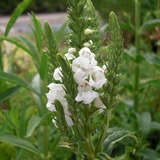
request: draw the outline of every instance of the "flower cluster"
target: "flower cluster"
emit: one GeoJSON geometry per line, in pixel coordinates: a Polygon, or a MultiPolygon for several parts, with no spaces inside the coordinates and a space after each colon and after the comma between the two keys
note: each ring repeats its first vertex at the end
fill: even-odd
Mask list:
{"type": "Polygon", "coordinates": [[[100,89],[106,83],[106,79],[104,73],[105,69],[98,66],[97,67],[97,62],[95,59],[95,54],[91,52],[89,48],[85,47],[79,51],[79,57],[73,60],[72,65],[72,69],[74,73],[74,78],[78,85],[78,93],[75,99],[77,102],[81,102],[81,101],[85,104],[89,104],[93,101],[95,100],[95,104],[97,104],[96,108],[97,107],[103,107],[103,105],[100,100],[98,92],[94,91],[94,89],[100,89]],[[99,103],[96,103],[97,102],[99,103]]]}
{"type": "MultiPolygon", "coordinates": [[[[97,62],[95,59],[95,54],[91,52],[89,48],[85,47],[79,51],[79,57],[75,58],[76,57],[72,54],[77,51],[73,48],[69,48],[68,53],[65,54],[66,59],[69,60],[73,60],[71,64],[72,70],[74,73],[74,78],[76,82],[78,85],[78,91],[77,95],[74,99],[78,102],[82,102],[85,104],[89,104],[93,102],[94,100],[94,106],[100,108],[104,108],[104,104],[100,100],[98,92],[94,90],[96,90],[102,88],[102,86],[106,83],[106,79],[104,74],[105,68],[106,67],[100,68],[102,67],[97,66],[97,62]]],[[[67,122],[68,126],[72,126],[73,124],[72,120],[70,117],[70,113],[68,109],[68,104],[66,98],[65,99],[66,94],[64,90],[64,86],[62,83],[62,78],[61,67],[57,67],[59,68],[56,68],[53,74],[53,79],[61,82],[61,84],[53,83],[49,84],[48,89],[49,87],[49,91],[46,95],[48,100],[47,106],[48,110],[52,112],[56,112],[56,109],[54,104],[55,100],[58,100],[62,105],[64,110],[66,122],[67,122]]]]}

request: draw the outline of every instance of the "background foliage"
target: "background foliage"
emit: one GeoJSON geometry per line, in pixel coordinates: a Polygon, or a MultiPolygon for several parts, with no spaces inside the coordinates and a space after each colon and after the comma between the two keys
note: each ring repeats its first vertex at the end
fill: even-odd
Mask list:
{"type": "MultiPolygon", "coordinates": [[[[124,11],[129,12],[133,14],[134,10],[134,0],[92,0],[93,3],[95,7],[100,13],[102,16],[102,17],[106,18],[109,12],[112,11],[120,12],[124,11]]],[[[67,0],[33,0],[26,11],[32,11],[38,13],[61,11],[65,11],[67,7],[67,0]]],[[[22,1],[23,0],[1,0],[0,2],[0,6],[1,10],[0,11],[0,15],[8,14],[12,13],[14,8],[18,5],[18,3],[22,1]]],[[[143,10],[144,12],[148,10],[149,9],[154,9],[154,8],[156,1],[157,0],[142,0],[142,6],[144,10],[143,10]]]]}

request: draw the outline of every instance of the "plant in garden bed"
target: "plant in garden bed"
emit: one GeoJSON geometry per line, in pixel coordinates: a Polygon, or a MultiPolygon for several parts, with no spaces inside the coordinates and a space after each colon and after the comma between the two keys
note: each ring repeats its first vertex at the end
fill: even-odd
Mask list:
{"type": "Polygon", "coordinates": [[[49,84],[49,91],[47,95],[48,100],[47,107],[53,114],[53,124],[59,129],[61,134],[65,136],[68,143],[68,147],[75,152],[79,159],[84,159],[86,156],[88,160],[99,159],[112,159],[110,154],[112,153],[111,144],[116,143],[127,137],[137,139],[128,131],[123,130],[114,132],[110,135],[106,136],[108,132],[110,119],[112,115],[112,111],[116,105],[117,88],[120,78],[120,71],[119,73],[121,59],[122,45],[120,29],[116,15],[112,12],[109,17],[110,42],[108,46],[105,48],[107,61],[98,62],[96,58],[98,57],[99,49],[100,48],[98,39],[94,40],[98,35],[97,29],[95,22],[95,17],[91,14],[86,15],[88,7],[93,8],[89,11],[92,13],[94,9],[90,0],[75,1],[69,0],[70,7],[69,10],[69,26],[71,30],[69,42],[70,46],[67,53],[64,56],[60,54],[57,55],[57,62],[56,66],[54,65],[55,59],[52,62],[55,69],[53,75],[53,83],[49,84]],[[87,22],[89,18],[90,23],[87,22]]]}
{"type": "MultiPolygon", "coordinates": [[[[23,36],[11,38],[7,36],[16,19],[29,4],[30,0],[24,0],[13,14],[7,26],[5,34],[0,36],[0,42],[7,41],[22,49],[31,56],[37,72],[30,84],[14,74],[4,72],[2,62],[1,66],[0,79],[4,87],[0,94],[0,102],[8,101],[12,104],[14,99],[8,99],[22,87],[28,89],[30,92],[22,90],[16,95],[32,93],[28,96],[24,97],[24,104],[19,96],[19,104],[14,104],[6,110],[0,111],[0,141],[9,143],[18,147],[16,150],[15,159],[25,158],[28,159],[41,159],[45,160],[56,159],[86,159],[90,160],[97,159],[121,160],[134,159],[151,158],[160,156],[157,152],[147,146],[150,142],[153,137],[147,138],[153,131],[157,131],[160,127],[159,123],[155,121],[155,116],[152,116],[145,107],[149,105],[145,100],[150,88],[145,88],[147,84],[158,86],[159,79],[156,78],[145,81],[141,81],[141,76],[146,76],[146,74],[138,71],[147,68],[143,63],[148,64],[145,59],[151,63],[155,63],[153,67],[147,66],[148,71],[152,70],[152,67],[159,68],[159,58],[152,54],[141,55],[142,42],[141,35],[144,29],[156,25],[159,21],[146,22],[141,27],[140,25],[138,0],[136,0],[136,30],[131,23],[125,24],[136,36],[136,54],[130,53],[130,50],[123,50],[122,40],[120,30],[120,24],[123,28],[125,26],[119,23],[115,14],[112,11],[109,16],[109,24],[107,28],[109,33],[109,41],[107,46],[101,46],[100,37],[98,26],[98,21],[91,0],[68,0],[68,22],[64,24],[57,35],[51,28],[46,21],[43,26],[34,14],[30,15],[33,25],[32,27],[35,44],[23,36]],[[67,23],[69,31],[66,43],[67,52],[58,48],[58,40],[65,28],[67,23]],[[134,70],[134,81],[129,78],[131,74],[122,75],[121,73],[127,72],[127,68],[134,70]],[[134,100],[134,107],[129,107],[125,104],[132,106],[132,101],[124,99],[130,97],[134,100]],[[34,103],[29,103],[28,99],[30,100],[34,99],[34,103]],[[124,65],[126,61],[130,66],[124,65]],[[132,66],[136,66],[135,71],[132,66]],[[35,103],[37,107],[33,109],[35,103]],[[66,154],[61,154],[64,150],[66,154]]],[[[157,142],[155,150],[159,151],[159,146],[157,142]]],[[[158,70],[154,73],[158,75],[158,70]]],[[[2,53],[0,59],[2,61],[2,53]]]]}

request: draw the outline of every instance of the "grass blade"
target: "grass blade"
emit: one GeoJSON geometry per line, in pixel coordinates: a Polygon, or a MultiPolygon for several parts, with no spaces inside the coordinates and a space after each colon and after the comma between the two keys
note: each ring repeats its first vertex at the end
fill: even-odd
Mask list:
{"type": "Polygon", "coordinates": [[[26,82],[22,79],[13,74],[11,74],[4,72],[0,72],[0,79],[6,80],[10,82],[14,83],[28,89],[32,91],[38,95],[40,95],[40,93],[34,89],[26,82]]]}
{"type": "Polygon", "coordinates": [[[8,135],[1,135],[0,138],[0,142],[6,142],[13,145],[29,151],[38,155],[40,154],[40,151],[32,144],[28,141],[17,137],[16,136],[8,135]]]}
{"type": "Polygon", "coordinates": [[[8,23],[6,28],[4,36],[5,35],[6,37],[9,33],[9,32],[16,21],[17,19],[23,12],[28,6],[32,0],[24,0],[20,3],[19,4],[15,10],[14,11],[8,23]]]}
{"type": "Polygon", "coordinates": [[[13,87],[12,87],[1,93],[0,94],[0,103],[5,100],[12,96],[12,95],[18,91],[21,87],[19,86],[15,86],[13,87]]]}
{"type": "Polygon", "coordinates": [[[26,137],[30,137],[33,133],[36,128],[40,123],[41,122],[41,118],[38,116],[33,116],[29,121],[27,129],[27,132],[26,137]]]}

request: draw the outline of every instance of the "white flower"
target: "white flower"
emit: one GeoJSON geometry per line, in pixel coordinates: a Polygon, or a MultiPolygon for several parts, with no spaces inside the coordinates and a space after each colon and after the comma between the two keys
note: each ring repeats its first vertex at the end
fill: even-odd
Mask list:
{"type": "Polygon", "coordinates": [[[54,101],[57,100],[60,102],[63,107],[65,115],[66,123],[67,121],[68,126],[72,126],[70,125],[74,123],[73,122],[71,123],[70,113],[68,109],[67,99],[66,101],[65,96],[65,92],[63,88],[63,85],[62,84],[58,84],[52,83],[48,85],[49,90],[50,89],[48,93],[46,95],[48,99],[47,106],[48,110],[52,112],[56,112],[56,107],[55,109],[54,101]]]}
{"type": "Polygon", "coordinates": [[[53,77],[55,80],[58,80],[62,82],[62,80],[61,76],[62,78],[61,67],[57,67],[59,68],[56,68],[54,72],[53,77]]]}
{"type": "Polygon", "coordinates": [[[70,117],[70,116],[65,115],[65,119],[66,121],[68,126],[73,126],[73,122],[71,118],[70,117]]]}
{"type": "Polygon", "coordinates": [[[55,105],[53,104],[51,103],[53,102],[48,102],[46,106],[49,111],[54,112],[56,111],[55,105]]]}
{"type": "Polygon", "coordinates": [[[106,83],[106,79],[104,74],[104,70],[98,66],[97,66],[95,67],[94,67],[92,72],[90,76],[89,84],[93,87],[97,89],[103,88],[101,87],[106,83]]]}
{"type": "Polygon", "coordinates": [[[87,70],[85,71],[89,70],[92,66],[90,63],[89,59],[84,57],[79,57],[75,59],[72,63],[72,69],[75,73],[80,67],[82,70],[87,70]]]}
{"type": "Polygon", "coordinates": [[[91,40],[83,44],[84,47],[91,47],[89,46],[93,45],[93,41],[91,40]]]}
{"type": "Polygon", "coordinates": [[[102,68],[104,71],[105,73],[107,70],[107,66],[105,65],[103,65],[102,68]]]}
{"type": "Polygon", "coordinates": [[[54,124],[57,129],[58,127],[56,123],[56,119],[52,119],[52,123],[54,124]]]}
{"type": "Polygon", "coordinates": [[[52,83],[48,85],[49,90],[50,89],[48,93],[46,95],[48,99],[48,101],[54,103],[55,100],[59,100],[60,101],[62,105],[66,107],[67,106],[67,102],[65,98],[65,92],[63,88],[63,85],[62,84],[58,84],[52,83]]]}
{"type": "Polygon", "coordinates": [[[105,106],[99,97],[95,99],[94,103],[95,107],[102,109],[103,109],[107,108],[105,106]]]}
{"type": "Polygon", "coordinates": [[[89,35],[95,32],[94,31],[94,30],[88,28],[86,29],[85,29],[84,33],[85,35],[89,35]]]}
{"type": "Polygon", "coordinates": [[[76,48],[70,48],[67,50],[69,51],[67,52],[72,54],[76,52],[76,48]]]}
{"type": "Polygon", "coordinates": [[[78,93],[75,99],[78,103],[79,102],[83,101],[84,104],[90,104],[93,100],[99,96],[97,92],[93,91],[91,87],[89,85],[87,81],[83,83],[78,86],[78,93]]]}
{"type": "Polygon", "coordinates": [[[88,42],[87,42],[82,45],[85,47],[90,47],[90,43],[88,42]]]}
{"type": "Polygon", "coordinates": [[[85,72],[89,72],[89,70],[93,68],[93,67],[97,65],[97,60],[96,62],[94,53],[91,52],[89,48],[83,47],[85,48],[82,48],[79,52],[79,54],[80,56],[74,60],[73,59],[72,65],[72,69],[75,73],[79,68],[81,69],[85,71],[85,72]]]}
{"type": "Polygon", "coordinates": [[[91,59],[95,57],[94,53],[91,52],[89,48],[85,47],[83,48],[79,51],[79,56],[80,56],[91,59]]]}
{"type": "Polygon", "coordinates": [[[75,48],[69,48],[68,51],[69,52],[65,54],[65,58],[66,56],[67,60],[71,60],[75,58],[76,57],[72,54],[77,51],[76,50],[75,48]]]}
{"type": "Polygon", "coordinates": [[[74,75],[74,78],[77,83],[81,83],[87,79],[88,77],[88,73],[83,70],[80,68],[78,69],[77,69],[74,75]]]}
{"type": "Polygon", "coordinates": [[[74,55],[70,53],[66,53],[65,56],[67,59],[67,60],[71,60],[75,58],[75,56],[74,55]]]}

